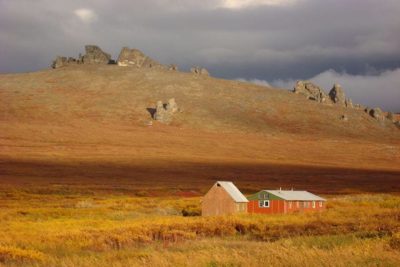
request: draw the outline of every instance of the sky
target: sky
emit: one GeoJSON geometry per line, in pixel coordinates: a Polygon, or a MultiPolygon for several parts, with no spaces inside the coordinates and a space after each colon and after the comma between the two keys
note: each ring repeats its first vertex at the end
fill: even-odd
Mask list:
{"type": "Polygon", "coordinates": [[[166,64],[177,64],[181,70],[186,70],[195,65],[206,67],[213,76],[229,79],[240,79],[264,85],[278,86],[288,89],[292,88],[296,80],[310,80],[319,84],[328,92],[334,83],[340,83],[353,102],[396,112],[400,112],[400,0],[196,0],[108,0],[71,0],[67,1],[51,0],[0,0],[0,73],[35,71],[49,67],[52,60],[58,55],[77,57],[79,53],[84,53],[84,44],[96,44],[116,58],[123,46],[139,49],[159,62],[166,64]]]}

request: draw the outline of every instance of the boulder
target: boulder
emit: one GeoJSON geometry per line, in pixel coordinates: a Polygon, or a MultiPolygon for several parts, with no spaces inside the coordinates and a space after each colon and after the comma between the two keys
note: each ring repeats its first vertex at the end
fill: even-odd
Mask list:
{"type": "Polygon", "coordinates": [[[156,108],[155,112],[153,116],[153,119],[167,124],[171,122],[173,118],[174,113],[175,113],[180,110],[179,109],[176,103],[174,98],[170,98],[172,99],[169,99],[167,104],[165,104],[161,101],[157,101],[156,108]]]}
{"type": "Polygon", "coordinates": [[[178,111],[179,110],[174,98],[170,98],[172,99],[169,99],[167,104],[166,107],[167,112],[174,113],[178,111]]]}
{"type": "Polygon", "coordinates": [[[109,63],[111,59],[111,55],[102,51],[98,46],[94,45],[86,45],[85,48],[86,53],[82,58],[83,65],[84,64],[109,64],[109,63]]]}
{"type": "Polygon", "coordinates": [[[57,56],[57,57],[53,62],[51,66],[55,69],[63,67],[67,65],[68,63],[68,61],[66,57],[57,56]]]}
{"type": "Polygon", "coordinates": [[[155,120],[163,122],[167,121],[167,112],[162,101],[157,101],[156,108],[156,110],[154,114],[154,120],[155,120]]]}
{"type": "Polygon", "coordinates": [[[333,87],[329,93],[329,96],[333,103],[334,103],[338,104],[342,106],[346,106],[346,99],[344,91],[340,85],[335,83],[333,87]]]}
{"type": "Polygon", "coordinates": [[[349,98],[348,97],[345,101],[345,106],[349,108],[353,108],[354,106],[352,100],[349,98]]]}
{"type": "Polygon", "coordinates": [[[72,57],[68,57],[67,63],[77,63],[77,60],[76,59],[72,57]]]}
{"type": "Polygon", "coordinates": [[[369,110],[369,114],[374,118],[377,120],[382,121],[385,119],[385,118],[384,114],[380,108],[376,108],[369,110]]]}
{"type": "Polygon", "coordinates": [[[343,115],[339,118],[343,121],[348,121],[348,119],[347,115],[343,115]]]}
{"type": "Polygon", "coordinates": [[[120,66],[133,66],[141,68],[142,67],[163,67],[163,65],[159,63],[147,56],[139,50],[137,49],[131,49],[127,47],[123,47],[120,53],[118,58],[117,63],[120,66]]]}
{"type": "Polygon", "coordinates": [[[168,70],[173,71],[178,71],[179,70],[177,65],[173,64],[172,64],[168,66],[168,70]]]}
{"type": "Polygon", "coordinates": [[[196,67],[192,67],[190,71],[192,72],[190,73],[201,75],[208,76],[210,75],[207,69],[201,67],[195,66],[196,67]]]}
{"type": "Polygon", "coordinates": [[[364,105],[360,104],[354,104],[353,106],[357,109],[361,110],[365,110],[366,108],[364,105]]]}
{"type": "Polygon", "coordinates": [[[386,116],[387,119],[392,122],[395,123],[395,121],[394,114],[392,112],[388,112],[386,116]]]}
{"type": "Polygon", "coordinates": [[[304,95],[308,99],[316,101],[322,103],[327,103],[329,102],[329,98],[327,94],[318,86],[308,81],[297,81],[293,90],[294,93],[304,95]]]}

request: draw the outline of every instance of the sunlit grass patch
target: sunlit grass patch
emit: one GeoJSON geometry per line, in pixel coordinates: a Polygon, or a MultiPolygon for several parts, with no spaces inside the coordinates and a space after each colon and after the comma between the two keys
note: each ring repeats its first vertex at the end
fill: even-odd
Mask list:
{"type": "Polygon", "coordinates": [[[29,249],[23,249],[11,246],[1,246],[0,244],[0,263],[19,263],[24,264],[22,263],[42,262],[46,260],[46,255],[41,252],[35,250],[29,249]]]}
{"type": "Polygon", "coordinates": [[[8,199],[6,194],[0,195],[3,207],[0,211],[0,244],[7,249],[3,251],[3,261],[18,266],[30,265],[47,266],[141,266],[146,265],[159,266],[183,266],[187,265],[202,266],[213,264],[220,266],[245,266],[278,265],[286,263],[290,266],[331,266],[336,264],[340,266],[375,265],[391,266],[400,259],[399,247],[400,211],[397,206],[400,197],[395,195],[364,195],[333,197],[328,198],[329,207],[325,212],[278,215],[252,215],[248,214],[215,217],[185,216],[184,211],[193,211],[198,214],[200,210],[200,197],[185,198],[175,197],[141,197],[117,194],[79,195],[41,195],[15,192],[20,198],[8,199]]]}

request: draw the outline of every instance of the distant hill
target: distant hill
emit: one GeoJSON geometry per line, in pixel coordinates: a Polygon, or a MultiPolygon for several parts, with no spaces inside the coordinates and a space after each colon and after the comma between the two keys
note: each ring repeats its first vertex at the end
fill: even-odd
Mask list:
{"type": "Polygon", "coordinates": [[[148,109],[154,108],[158,100],[166,101],[173,97],[182,111],[175,116],[171,126],[190,128],[208,131],[271,134],[277,135],[284,133],[308,136],[312,138],[324,137],[370,139],[377,140],[398,138],[399,132],[392,124],[381,124],[361,110],[317,103],[306,99],[302,96],[284,90],[262,87],[242,82],[217,79],[210,77],[160,69],[125,67],[119,67],[115,65],[79,65],[57,69],[24,74],[8,74],[0,76],[0,117],[1,121],[39,122],[63,124],[78,120],[94,123],[118,124],[124,126],[142,126],[152,119],[148,109]],[[347,122],[341,119],[344,114],[348,117],[347,122]]]}
{"type": "MultiPolygon", "coordinates": [[[[28,165],[33,161],[37,164],[56,162],[64,164],[77,164],[81,162],[112,163],[133,166],[146,165],[146,172],[157,171],[157,177],[164,171],[169,180],[201,177],[214,180],[216,175],[229,179],[239,174],[234,168],[226,167],[228,171],[212,172],[215,164],[225,164],[224,166],[249,166],[239,172],[243,179],[264,179],[265,172],[256,166],[286,165],[338,167],[344,168],[400,171],[400,131],[393,123],[378,121],[362,110],[308,100],[302,95],[279,89],[259,86],[243,82],[218,79],[209,76],[160,68],[121,67],[115,64],[107,65],[75,65],[23,74],[0,74],[0,163],[3,162],[2,168],[9,168],[2,177],[16,181],[18,177],[31,177],[38,169],[37,165],[28,165]],[[170,125],[151,119],[159,99],[164,103],[174,97],[180,110],[174,114],[170,125]],[[197,168],[184,174],[175,173],[183,167],[179,162],[208,164],[207,172],[197,168]]],[[[106,172],[96,168],[90,175],[107,173],[107,177],[137,177],[137,173],[123,172],[117,166],[106,172]]],[[[44,168],[37,176],[55,177],[61,172],[47,173],[44,168]]],[[[63,175],[81,177],[69,168],[72,173],[63,175]]],[[[286,168],[279,168],[279,173],[285,172],[286,168]]],[[[160,181],[167,179],[161,174],[160,181]]],[[[263,170],[274,170],[263,166],[263,170]]],[[[274,180],[276,184],[283,184],[278,180],[274,180]]]]}

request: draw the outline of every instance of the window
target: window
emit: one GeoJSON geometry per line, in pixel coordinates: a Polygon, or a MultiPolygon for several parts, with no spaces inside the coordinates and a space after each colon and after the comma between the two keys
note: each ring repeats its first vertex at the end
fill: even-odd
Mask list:
{"type": "Polygon", "coordinates": [[[296,204],[297,208],[299,208],[299,203],[301,202],[297,201],[296,204]]]}
{"type": "Polygon", "coordinates": [[[315,208],[316,206],[316,205],[315,201],[312,201],[312,208],[315,208]]]}
{"type": "Polygon", "coordinates": [[[293,208],[292,207],[292,201],[289,201],[289,209],[293,208]]]}
{"type": "Polygon", "coordinates": [[[307,202],[309,201],[305,201],[304,203],[304,207],[307,208],[308,208],[309,203],[307,202]]]}
{"type": "Polygon", "coordinates": [[[319,207],[322,207],[323,206],[323,202],[321,201],[319,201],[319,207]]]}
{"type": "Polygon", "coordinates": [[[262,208],[269,208],[270,206],[269,200],[260,200],[259,203],[259,207],[262,208]]]}

